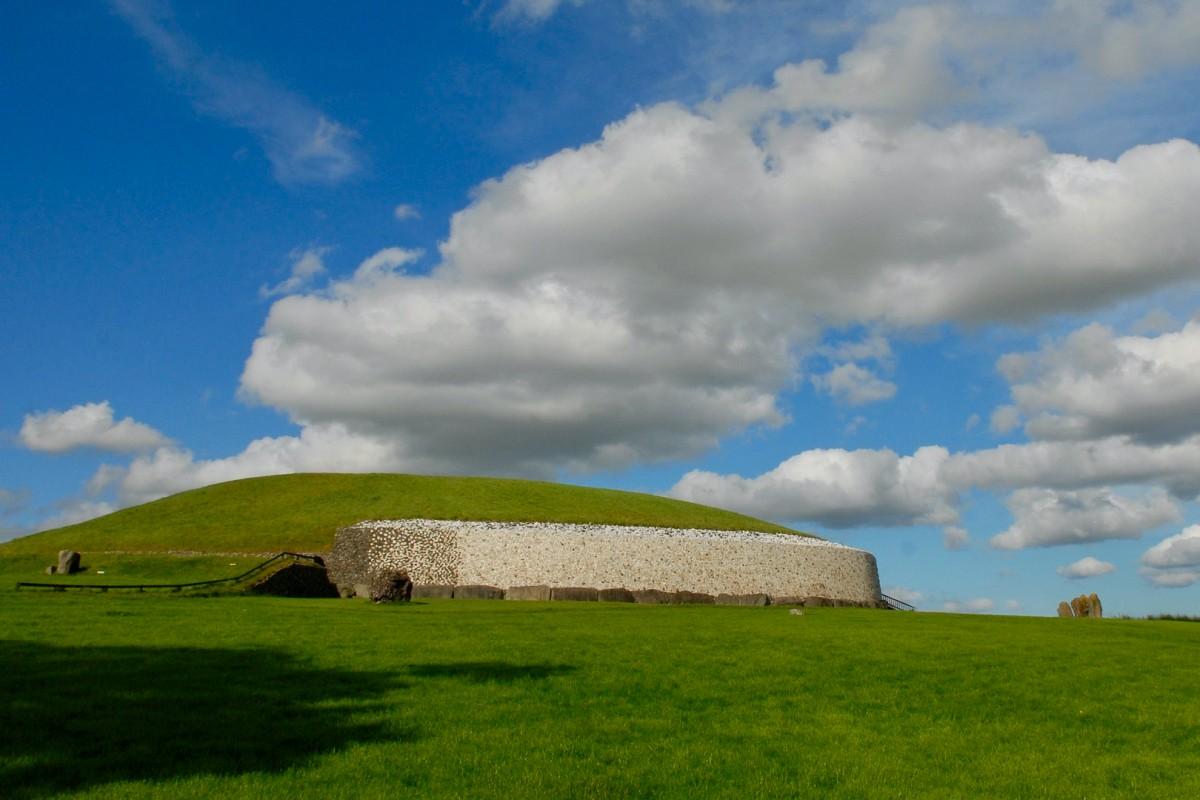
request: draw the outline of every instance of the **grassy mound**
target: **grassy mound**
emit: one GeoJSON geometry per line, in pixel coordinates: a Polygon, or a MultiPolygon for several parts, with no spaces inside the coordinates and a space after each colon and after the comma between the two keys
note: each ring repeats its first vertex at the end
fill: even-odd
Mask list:
{"type": "Polygon", "coordinates": [[[376,474],[299,474],[245,479],[192,490],[81,523],[24,537],[0,546],[0,557],[27,554],[49,555],[67,547],[87,552],[229,552],[328,551],[337,528],[366,519],[411,518],[588,523],[797,533],[786,528],[732,512],[653,495],[513,479],[376,474]]]}

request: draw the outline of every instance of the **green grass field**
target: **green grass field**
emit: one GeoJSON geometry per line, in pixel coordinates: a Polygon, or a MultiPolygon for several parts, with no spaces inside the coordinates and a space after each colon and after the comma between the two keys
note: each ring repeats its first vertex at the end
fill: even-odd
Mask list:
{"type": "MultiPolygon", "coordinates": [[[[8,581],[34,562],[0,558],[0,793],[8,797],[219,798],[586,798],[810,797],[819,798],[1189,798],[1200,794],[1200,626],[1167,622],[1004,618],[817,608],[798,618],[782,608],[450,601],[374,606],[364,601],[14,591],[8,581]]],[[[194,574],[219,568],[211,562],[190,566],[194,574]]]]}
{"type": "Polygon", "coordinates": [[[163,552],[176,551],[270,553],[286,550],[321,552],[331,550],[335,529],[367,519],[422,518],[476,520],[570,522],[798,533],[789,529],[729,511],[647,494],[512,479],[426,476],[390,474],[299,474],[246,479],[191,490],[82,523],[0,544],[0,557],[26,554],[51,555],[62,549],[89,551],[163,552]]]}

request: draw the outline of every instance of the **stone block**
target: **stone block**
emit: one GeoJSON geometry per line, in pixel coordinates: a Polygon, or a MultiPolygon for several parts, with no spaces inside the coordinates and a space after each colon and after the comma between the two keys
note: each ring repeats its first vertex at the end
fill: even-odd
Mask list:
{"type": "Polygon", "coordinates": [[[599,592],[596,588],[578,587],[555,587],[551,589],[551,599],[555,601],[597,601],[599,598],[599,592]]]}
{"type": "Polygon", "coordinates": [[[56,574],[57,570],[57,565],[51,565],[45,568],[45,575],[52,575],[56,574]]]}
{"type": "Polygon", "coordinates": [[[62,550],[59,554],[56,574],[63,575],[72,575],[79,571],[81,555],[78,552],[70,550],[62,550]]]}
{"type": "Polygon", "coordinates": [[[714,604],[716,599],[713,595],[704,593],[687,591],[677,591],[675,602],[682,604],[714,604]]]}
{"type": "Polygon", "coordinates": [[[504,599],[505,594],[504,590],[496,586],[484,585],[465,585],[454,587],[453,594],[454,599],[473,600],[500,600],[504,599]]]}
{"type": "Polygon", "coordinates": [[[834,604],[834,600],[826,597],[814,596],[804,598],[802,604],[807,607],[832,607],[834,604]]]}
{"type": "Polygon", "coordinates": [[[371,586],[367,583],[356,583],[352,585],[352,597],[369,598],[371,594],[371,586]]]}
{"type": "Polygon", "coordinates": [[[1102,618],[1103,616],[1101,601],[1096,593],[1091,593],[1089,596],[1090,615],[1094,618],[1102,618]]]}
{"type": "Polygon", "coordinates": [[[802,606],[806,604],[806,597],[795,595],[770,595],[770,605],[781,606],[802,606]]]}
{"type": "Polygon", "coordinates": [[[745,606],[765,606],[770,603],[770,599],[768,595],[760,593],[754,594],[731,594],[723,593],[716,596],[716,605],[722,605],[745,606]]]}
{"type": "Polygon", "coordinates": [[[633,590],[634,602],[641,604],[667,604],[675,602],[675,597],[673,593],[653,589],[633,590]]]}
{"type": "Polygon", "coordinates": [[[1058,605],[1057,610],[1057,614],[1059,617],[1072,618],[1073,614],[1071,605],[1065,601],[1061,601],[1058,605]]]}
{"type": "Polygon", "coordinates": [[[551,598],[551,590],[549,586],[543,585],[534,585],[530,586],[524,586],[510,587],[505,591],[505,600],[524,601],[549,601],[551,598]]]}
{"type": "Polygon", "coordinates": [[[599,600],[603,602],[622,602],[631,603],[636,602],[633,592],[624,588],[599,589],[599,600]]]}
{"type": "Polygon", "coordinates": [[[413,599],[449,599],[454,597],[454,591],[455,587],[449,585],[435,584],[428,584],[424,585],[414,585],[412,595],[413,599]]]}

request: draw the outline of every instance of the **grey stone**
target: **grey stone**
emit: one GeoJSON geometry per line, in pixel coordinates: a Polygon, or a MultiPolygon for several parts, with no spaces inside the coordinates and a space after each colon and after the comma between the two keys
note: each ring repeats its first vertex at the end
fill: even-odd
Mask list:
{"type": "Polygon", "coordinates": [[[770,599],[768,595],[760,593],[752,594],[729,594],[724,593],[716,595],[716,605],[751,606],[765,606],[770,603],[770,599]]]}
{"type": "Polygon", "coordinates": [[[803,616],[805,612],[803,607],[794,607],[789,610],[789,615],[798,616],[803,616]]]}
{"type": "Polygon", "coordinates": [[[504,599],[505,594],[504,590],[498,587],[487,585],[464,585],[462,586],[455,586],[453,595],[454,599],[473,600],[500,600],[504,599]]]}
{"type": "Polygon", "coordinates": [[[57,568],[57,574],[62,575],[72,575],[79,571],[81,555],[78,552],[70,550],[64,550],[59,552],[57,568]]]}
{"type": "Polygon", "coordinates": [[[807,607],[831,607],[835,604],[832,599],[824,597],[809,597],[804,598],[803,605],[807,607]]]}
{"type": "Polygon", "coordinates": [[[1091,616],[1094,618],[1102,618],[1103,616],[1101,601],[1096,593],[1091,593],[1089,596],[1089,603],[1091,616]]]}
{"type": "Polygon", "coordinates": [[[369,598],[371,593],[369,584],[365,583],[356,583],[352,585],[352,596],[364,598],[369,598]]]}
{"type": "Polygon", "coordinates": [[[596,588],[582,587],[555,587],[551,589],[551,599],[557,601],[595,601],[599,600],[599,592],[596,588]]]}
{"type": "Polygon", "coordinates": [[[610,588],[599,590],[599,600],[603,602],[620,602],[631,603],[635,602],[634,594],[630,590],[623,588],[610,588]]]}
{"type": "Polygon", "coordinates": [[[710,594],[687,591],[678,591],[676,594],[676,602],[682,604],[714,604],[716,598],[710,594]]]}
{"type": "Polygon", "coordinates": [[[1071,605],[1067,601],[1062,601],[1058,604],[1057,613],[1059,617],[1071,618],[1074,616],[1071,605]]]}
{"type": "Polygon", "coordinates": [[[398,571],[388,571],[377,574],[372,581],[370,598],[374,603],[391,602],[406,602],[412,599],[413,585],[407,571],[400,570],[398,571]]]}
{"type": "Polygon", "coordinates": [[[53,575],[57,573],[57,565],[51,565],[45,568],[45,575],[53,575]]]}
{"type": "Polygon", "coordinates": [[[632,592],[635,602],[641,604],[667,604],[675,602],[675,597],[673,593],[653,589],[633,590],[632,592]]]}
{"type": "Polygon", "coordinates": [[[770,595],[770,605],[781,606],[787,605],[796,606],[801,606],[805,605],[807,599],[802,596],[792,595],[770,595]]]}
{"type": "Polygon", "coordinates": [[[531,586],[524,586],[510,587],[505,591],[505,600],[522,601],[549,601],[551,598],[551,588],[546,585],[533,585],[531,586]]]}
{"type": "Polygon", "coordinates": [[[415,599],[451,599],[454,595],[454,591],[455,587],[449,585],[437,584],[428,584],[424,585],[414,585],[412,596],[415,599]]]}

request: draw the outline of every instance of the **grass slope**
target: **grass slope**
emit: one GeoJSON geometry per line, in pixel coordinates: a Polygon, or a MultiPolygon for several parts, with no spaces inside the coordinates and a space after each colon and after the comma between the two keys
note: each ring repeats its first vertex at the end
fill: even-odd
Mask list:
{"type": "Polygon", "coordinates": [[[728,511],[653,495],[513,479],[377,474],[300,474],[244,479],[189,491],[78,524],[21,538],[0,546],[0,556],[55,553],[59,550],[155,552],[180,551],[227,552],[329,551],[336,528],[366,519],[399,518],[567,522],[797,533],[786,528],[728,511]]]}
{"type": "Polygon", "coordinates": [[[1032,619],[818,609],[796,618],[783,609],[450,601],[382,607],[359,601],[0,592],[0,784],[6,797],[143,798],[602,798],[1169,798],[1200,797],[1200,692],[1195,690],[1200,626],[1148,621],[1032,619]]]}

